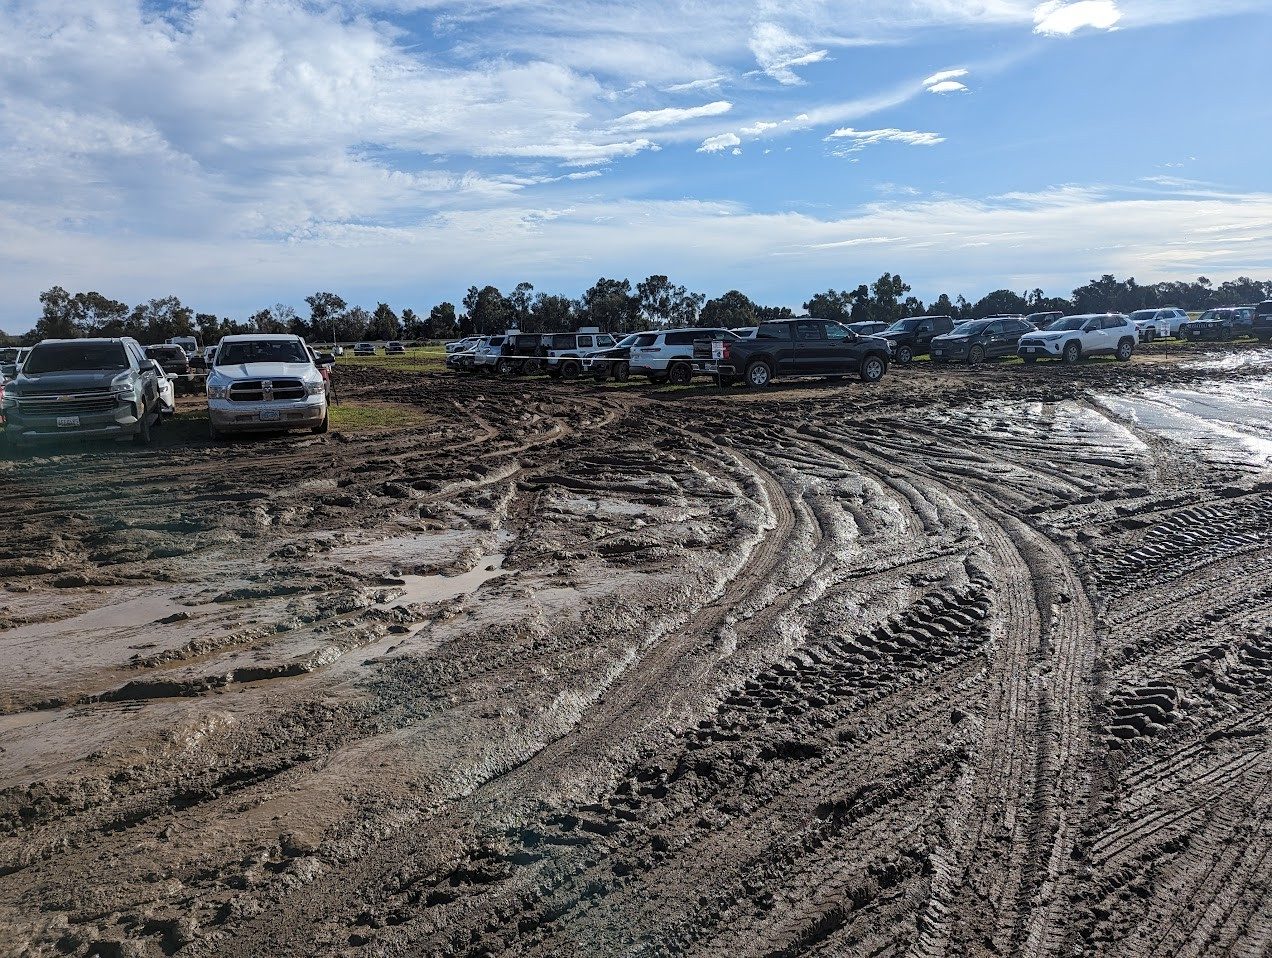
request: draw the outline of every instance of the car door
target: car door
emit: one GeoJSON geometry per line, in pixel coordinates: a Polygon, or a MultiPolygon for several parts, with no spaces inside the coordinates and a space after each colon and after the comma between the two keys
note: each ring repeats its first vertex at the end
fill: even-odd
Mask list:
{"type": "Polygon", "coordinates": [[[823,323],[815,320],[802,320],[793,323],[795,346],[795,373],[799,375],[822,375],[827,364],[827,342],[823,323]]]}
{"type": "Polygon", "coordinates": [[[1004,330],[1004,322],[996,320],[985,327],[980,336],[980,341],[986,358],[996,358],[1001,355],[1002,346],[1001,342],[1004,330]]]}
{"type": "Polygon", "coordinates": [[[1004,328],[1001,337],[1000,356],[1015,356],[1020,340],[1024,334],[1034,328],[1027,321],[1019,319],[1004,320],[1004,328]]]}
{"type": "Polygon", "coordinates": [[[771,357],[775,375],[792,375],[796,372],[794,342],[792,338],[792,323],[784,322],[772,322],[770,323],[761,323],[757,329],[755,341],[760,350],[771,357]]]}
{"type": "Polygon", "coordinates": [[[822,371],[824,375],[841,375],[854,373],[859,369],[864,350],[861,343],[861,338],[850,329],[839,323],[827,322],[823,328],[826,337],[825,358],[822,371]]]}

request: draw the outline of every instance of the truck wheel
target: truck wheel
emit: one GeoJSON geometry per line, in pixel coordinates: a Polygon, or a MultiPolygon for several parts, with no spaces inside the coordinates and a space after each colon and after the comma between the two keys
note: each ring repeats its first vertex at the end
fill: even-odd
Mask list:
{"type": "Polygon", "coordinates": [[[1144,331],[1144,340],[1145,344],[1149,344],[1153,343],[1156,337],[1156,330],[1150,327],[1144,331]]]}
{"type": "Polygon", "coordinates": [[[1115,354],[1117,359],[1124,362],[1131,360],[1134,350],[1134,343],[1132,339],[1128,337],[1122,339],[1119,343],[1115,354]]]}
{"type": "Polygon", "coordinates": [[[669,382],[673,385],[681,386],[689,384],[692,378],[692,370],[689,365],[682,363],[676,363],[671,366],[668,375],[669,382]]]}
{"type": "Polygon", "coordinates": [[[884,377],[886,366],[882,358],[876,355],[870,355],[863,359],[859,374],[862,381],[866,383],[877,383],[884,377]]]}
{"type": "Polygon", "coordinates": [[[580,372],[580,365],[577,361],[571,360],[566,360],[561,364],[560,375],[563,379],[572,380],[577,378],[580,372]]]}
{"type": "Polygon", "coordinates": [[[985,352],[982,346],[977,345],[972,347],[969,353],[969,365],[979,365],[985,361],[985,352]]]}
{"type": "Polygon", "coordinates": [[[626,362],[621,361],[614,364],[613,377],[617,382],[627,382],[630,377],[630,365],[626,362]]]}
{"type": "Polygon", "coordinates": [[[772,371],[770,365],[765,361],[760,360],[753,363],[747,367],[745,383],[750,386],[761,388],[771,385],[771,379],[772,371]]]}
{"type": "Polygon", "coordinates": [[[1064,348],[1062,356],[1064,362],[1068,364],[1074,364],[1078,362],[1081,357],[1081,346],[1076,342],[1069,342],[1064,348]]]}
{"type": "Polygon", "coordinates": [[[315,434],[326,434],[329,430],[329,413],[324,410],[324,416],[320,424],[311,428],[311,432],[315,434]]]}
{"type": "Polygon", "coordinates": [[[901,345],[897,347],[894,358],[896,362],[902,365],[907,365],[911,363],[913,359],[913,351],[911,347],[905,345],[901,345]]]}
{"type": "Polygon", "coordinates": [[[515,368],[513,361],[507,358],[501,358],[498,362],[496,367],[499,374],[505,376],[510,376],[514,374],[515,368]]]}
{"type": "Polygon", "coordinates": [[[133,434],[133,439],[136,444],[142,446],[148,446],[152,442],[150,419],[149,421],[150,411],[143,406],[139,420],[138,430],[133,434]]]}

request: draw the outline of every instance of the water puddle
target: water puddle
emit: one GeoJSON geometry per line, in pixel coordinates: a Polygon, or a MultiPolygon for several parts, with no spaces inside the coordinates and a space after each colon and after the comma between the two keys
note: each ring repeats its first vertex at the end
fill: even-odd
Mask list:
{"type": "Polygon", "coordinates": [[[488,581],[510,575],[503,570],[505,555],[500,552],[480,558],[472,571],[456,575],[403,575],[405,594],[387,605],[386,608],[397,608],[409,605],[441,602],[474,592],[488,581]]]}

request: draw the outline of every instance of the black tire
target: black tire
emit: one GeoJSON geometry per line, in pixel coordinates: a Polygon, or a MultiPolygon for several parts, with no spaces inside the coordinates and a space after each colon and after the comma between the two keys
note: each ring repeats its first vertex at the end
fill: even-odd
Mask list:
{"type": "Polygon", "coordinates": [[[329,430],[329,413],[325,411],[324,416],[320,424],[311,428],[311,432],[315,434],[326,434],[329,430]]]}
{"type": "Polygon", "coordinates": [[[143,405],[141,413],[138,422],[138,427],[133,436],[133,440],[137,445],[146,446],[150,445],[152,440],[150,418],[150,410],[143,405]]]}
{"type": "Polygon", "coordinates": [[[563,379],[570,380],[574,380],[579,376],[581,369],[579,362],[576,360],[566,360],[561,364],[560,375],[563,379]]]}
{"type": "Polygon", "coordinates": [[[1129,337],[1125,337],[1119,343],[1115,355],[1118,360],[1123,362],[1128,361],[1132,358],[1134,351],[1134,341],[1129,337]]]}
{"type": "Polygon", "coordinates": [[[886,371],[886,363],[880,356],[872,354],[867,356],[862,360],[859,372],[861,381],[867,383],[875,383],[881,381],[886,371]]]}
{"type": "Polygon", "coordinates": [[[630,377],[630,367],[628,363],[623,361],[614,363],[613,374],[613,378],[618,382],[627,382],[630,377]]]}
{"type": "Polygon", "coordinates": [[[1152,328],[1147,328],[1144,333],[1144,340],[1145,344],[1150,344],[1154,342],[1156,337],[1156,330],[1152,328]]]}
{"type": "Polygon", "coordinates": [[[691,382],[692,376],[692,369],[687,363],[675,363],[669,368],[668,375],[668,381],[673,385],[680,386],[687,385],[691,382]]]}
{"type": "Polygon", "coordinates": [[[767,361],[759,360],[748,366],[746,371],[745,384],[752,387],[763,388],[772,384],[772,369],[767,361]]]}
{"type": "Polygon", "coordinates": [[[593,378],[598,383],[605,383],[609,377],[609,371],[605,368],[605,364],[597,362],[593,372],[593,378]]]}
{"type": "Polygon", "coordinates": [[[895,362],[901,365],[909,365],[913,359],[913,349],[907,345],[898,345],[895,351],[894,358],[895,362]]]}
{"type": "Polygon", "coordinates": [[[1035,363],[1038,357],[1031,355],[1026,355],[1021,357],[1025,365],[1031,365],[1035,363]]]}
{"type": "Polygon", "coordinates": [[[511,359],[505,358],[501,358],[496,365],[496,369],[499,374],[505,376],[511,376],[517,371],[514,363],[511,359]]]}
{"type": "Polygon", "coordinates": [[[983,347],[979,345],[971,346],[968,358],[969,365],[979,365],[985,361],[985,351],[983,347]]]}
{"type": "Polygon", "coordinates": [[[1082,353],[1080,344],[1075,341],[1071,341],[1065,345],[1062,355],[1063,361],[1067,364],[1076,364],[1081,358],[1082,353]]]}

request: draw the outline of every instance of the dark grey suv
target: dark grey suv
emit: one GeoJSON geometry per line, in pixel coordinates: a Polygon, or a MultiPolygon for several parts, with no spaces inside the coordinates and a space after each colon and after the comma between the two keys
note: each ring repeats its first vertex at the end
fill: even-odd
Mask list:
{"type": "Polygon", "coordinates": [[[46,340],[35,346],[25,361],[18,376],[6,386],[3,403],[6,422],[5,435],[10,448],[16,450],[28,442],[65,436],[90,437],[132,437],[140,444],[149,444],[152,426],[158,424],[161,406],[157,364],[146,357],[142,348],[133,338],[46,340]]]}

